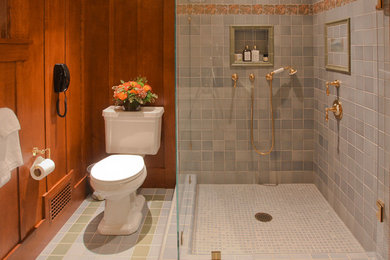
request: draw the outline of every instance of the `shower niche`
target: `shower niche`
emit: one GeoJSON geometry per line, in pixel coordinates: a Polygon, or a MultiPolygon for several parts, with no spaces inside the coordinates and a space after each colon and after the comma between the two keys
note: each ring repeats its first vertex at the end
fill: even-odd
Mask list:
{"type": "Polygon", "coordinates": [[[274,31],[273,26],[239,26],[235,25],[230,27],[230,62],[231,66],[273,66],[274,56],[274,31]]]}

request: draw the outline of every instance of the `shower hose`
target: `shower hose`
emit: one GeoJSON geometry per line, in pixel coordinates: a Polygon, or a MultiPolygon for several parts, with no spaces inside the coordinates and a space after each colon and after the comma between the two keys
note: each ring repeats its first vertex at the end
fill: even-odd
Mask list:
{"type": "Polygon", "coordinates": [[[251,143],[256,153],[260,155],[266,155],[270,154],[273,150],[274,146],[275,136],[274,116],[273,109],[273,103],[272,84],[272,79],[273,78],[269,79],[269,83],[270,103],[270,109],[272,121],[272,143],[270,148],[268,151],[264,152],[259,151],[256,147],[255,143],[254,142],[253,126],[254,106],[254,79],[255,78],[251,79],[251,143]]]}

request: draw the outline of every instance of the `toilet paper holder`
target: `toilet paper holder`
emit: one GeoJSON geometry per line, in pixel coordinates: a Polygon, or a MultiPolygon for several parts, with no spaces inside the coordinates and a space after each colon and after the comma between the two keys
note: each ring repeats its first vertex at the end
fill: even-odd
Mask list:
{"type": "Polygon", "coordinates": [[[50,159],[51,159],[50,148],[42,149],[41,150],[37,147],[34,147],[32,151],[33,156],[37,156],[37,154],[41,154],[46,156],[46,152],[48,156],[45,158],[50,159]]]}

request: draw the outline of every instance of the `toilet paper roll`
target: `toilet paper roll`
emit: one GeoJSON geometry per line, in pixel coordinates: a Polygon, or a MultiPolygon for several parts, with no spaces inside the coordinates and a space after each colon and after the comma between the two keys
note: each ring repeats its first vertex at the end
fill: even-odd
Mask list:
{"type": "Polygon", "coordinates": [[[40,156],[38,157],[37,157],[32,166],[30,169],[30,173],[33,179],[37,180],[41,180],[54,171],[55,167],[55,162],[50,159],[45,159],[40,156]]]}

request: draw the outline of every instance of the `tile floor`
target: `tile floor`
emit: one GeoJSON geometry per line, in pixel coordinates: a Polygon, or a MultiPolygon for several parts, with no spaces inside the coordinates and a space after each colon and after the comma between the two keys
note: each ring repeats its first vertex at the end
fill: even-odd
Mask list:
{"type": "MultiPolygon", "coordinates": [[[[195,218],[194,220],[196,205],[195,200],[197,195],[196,188],[198,186],[196,183],[196,175],[187,175],[184,182],[176,192],[178,192],[179,208],[180,215],[179,234],[182,234],[183,238],[183,242],[180,248],[180,260],[211,260],[210,253],[204,254],[193,254],[193,246],[194,226],[195,218]]],[[[314,252],[298,253],[260,253],[233,255],[228,254],[222,250],[222,260],[259,260],[263,259],[274,260],[298,259],[303,260],[361,260],[376,260],[377,258],[375,253],[369,252],[330,252],[318,253],[314,252]]],[[[162,258],[164,260],[178,260],[176,250],[176,227],[177,223],[176,206],[176,195],[174,197],[171,210],[172,214],[169,218],[169,227],[168,232],[166,235],[166,241],[163,245],[162,258]]],[[[227,195],[227,205],[229,205],[231,200],[229,200],[230,195],[227,195]]],[[[215,199],[219,202],[224,201],[224,198],[215,199]]],[[[225,232],[229,232],[229,228],[225,228],[225,232]]],[[[211,243],[213,242],[207,239],[207,242],[211,243]]],[[[214,230],[210,225],[209,228],[214,230]]],[[[212,189],[207,190],[212,191],[212,189]]]]}
{"type": "Polygon", "coordinates": [[[198,184],[196,195],[195,224],[192,250],[193,254],[207,254],[214,250],[222,251],[229,255],[275,253],[289,254],[334,253],[363,253],[364,249],[362,247],[321,194],[314,184],[281,184],[277,186],[267,186],[252,184],[230,184],[226,185],[218,184],[198,184]],[[260,222],[254,217],[257,212],[264,212],[269,214],[274,218],[269,222],[260,222]]]}
{"type": "Polygon", "coordinates": [[[142,226],[136,233],[128,236],[106,236],[96,233],[97,226],[103,215],[104,205],[104,201],[95,201],[88,197],[80,206],[59,232],[41,253],[37,259],[105,259],[153,260],[158,259],[165,230],[173,194],[173,190],[165,189],[141,189],[140,193],[144,195],[147,201],[143,209],[144,219],[142,226]]]}

